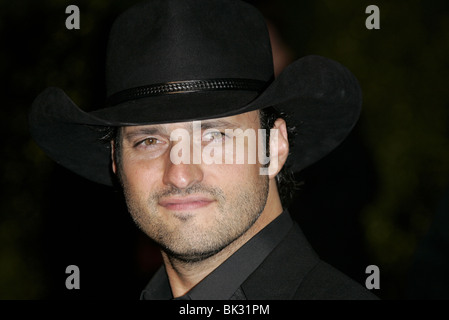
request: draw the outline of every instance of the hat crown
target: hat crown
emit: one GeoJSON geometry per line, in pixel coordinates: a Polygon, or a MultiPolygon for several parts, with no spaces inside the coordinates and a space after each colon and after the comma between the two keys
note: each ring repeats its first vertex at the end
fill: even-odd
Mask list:
{"type": "Polygon", "coordinates": [[[108,96],[127,89],[175,81],[232,78],[251,79],[269,81],[273,76],[273,68],[272,55],[268,31],[263,17],[254,7],[240,0],[150,0],[138,4],[122,14],[114,23],[110,33],[106,63],[106,83],[108,96]]]}

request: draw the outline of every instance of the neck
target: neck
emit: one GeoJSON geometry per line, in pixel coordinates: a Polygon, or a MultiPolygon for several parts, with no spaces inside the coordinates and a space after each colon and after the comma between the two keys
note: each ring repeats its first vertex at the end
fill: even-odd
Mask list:
{"type": "Polygon", "coordinates": [[[179,297],[185,294],[189,291],[209,274],[226,260],[235,252],[249,240],[272,221],[281,214],[283,210],[280,199],[274,179],[270,179],[269,192],[266,205],[263,211],[255,223],[242,235],[222,250],[209,258],[195,262],[189,262],[181,261],[169,255],[162,251],[162,255],[172,292],[174,297],[179,297]]]}

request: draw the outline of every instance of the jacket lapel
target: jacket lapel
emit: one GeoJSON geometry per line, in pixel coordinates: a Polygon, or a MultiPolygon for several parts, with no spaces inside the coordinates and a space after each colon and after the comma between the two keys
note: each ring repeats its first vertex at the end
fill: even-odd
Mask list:
{"type": "Polygon", "coordinates": [[[248,300],[285,300],[293,298],[300,285],[307,273],[315,267],[320,260],[307,241],[298,225],[295,222],[287,235],[262,263],[245,281],[242,286],[243,291],[248,300]]]}

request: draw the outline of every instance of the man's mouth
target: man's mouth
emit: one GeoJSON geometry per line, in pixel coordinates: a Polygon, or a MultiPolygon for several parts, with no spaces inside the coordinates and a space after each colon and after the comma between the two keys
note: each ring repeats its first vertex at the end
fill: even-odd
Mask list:
{"type": "Polygon", "coordinates": [[[165,198],[159,201],[159,205],[169,210],[177,211],[184,210],[189,210],[201,208],[207,206],[216,200],[210,198],[203,195],[190,195],[185,197],[175,197],[165,198]]]}

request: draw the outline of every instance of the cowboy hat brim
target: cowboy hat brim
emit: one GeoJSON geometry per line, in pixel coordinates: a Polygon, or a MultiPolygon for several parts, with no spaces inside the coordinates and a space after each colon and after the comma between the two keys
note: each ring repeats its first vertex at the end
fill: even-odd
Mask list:
{"type": "Polygon", "coordinates": [[[318,56],[308,56],[291,63],[261,94],[250,91],[235,90],[194,92],[162,95],[137,99],[87,113],[80,109],[60,88],[47,88],[33,102],[29,118],[31,135],[42,149],[56,162],[90,180],[107,185],[112,185],[114,180],[111,169],[110,144],[104,142],[102,138],[104,132],[95,127],[142,125],[179,122],[225,117],[268,107],[273,107],[290,115],[291,125],[296,126],[298,132],[287,160],[293,171],[299,171],[317,161],[326,155],[341,143],[353,128],[359,117],[362,99],[359,85],[353,74],[346,68],[333,60],[318,56]]]}

